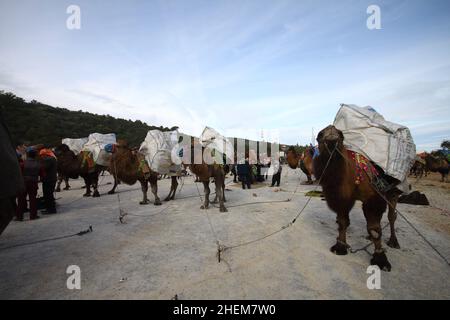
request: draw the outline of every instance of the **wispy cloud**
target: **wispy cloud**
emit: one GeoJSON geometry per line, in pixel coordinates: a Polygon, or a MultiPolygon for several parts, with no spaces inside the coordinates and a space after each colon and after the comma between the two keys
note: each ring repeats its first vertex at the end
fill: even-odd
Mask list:
{"type": "Polygon", "coordinates": [[[6,0],[0,4],[0,41],[9,44],[0,50],[0,89],[11,91],[28,99],[36,99],[53,105],[145,121],[154,125],[178,126],[186,133],[198,135],[205,125],[254,139],[260,135],[261,129],[278,130],[281,141],[288,143],[310,143],[312,127],[317,131],[332,122],[341,102],[373,106],[389,120],[410,126],[418,146],[437,147],[442,139],[450,134],[447,118],[450,100],[450,54],[448,2],[398,1],[378,1],[382,11],[382,31],[369,31],[366,27],[366,9],[371,1],[300,1],[161,1],[107,2],[78,1],[82,11],[82,30],[74,31],[65,30],[65,9],[69,2],[48,0],[37,3],[22,3],[6,0]]]}

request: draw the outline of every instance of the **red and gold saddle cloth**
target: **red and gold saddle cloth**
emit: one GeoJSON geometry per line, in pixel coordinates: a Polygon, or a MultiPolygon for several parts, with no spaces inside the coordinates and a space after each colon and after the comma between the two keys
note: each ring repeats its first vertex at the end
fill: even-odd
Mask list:
{"type": "Polygon", "coordinates": [[[87,166],[89,172],[91,172],[95,170],[95,161],[93,160],[93,156],[91,152],[89,151],[84,150],[80,152],[82,156],[82,162],[81,166],[83,167],[87,166]]]}
{"type": "Polygon", "coordinates": [[[359,184],[364,180],[364,176],[363,171],[365,172],[370,179],[370,180],[374,180],[374,178],[379,176],[379,173],[373,164],[364,156],[356,152],[349,150],[347,150],[348,156],[349,158],[354,160],[356,167],[356,177],[355,184],[359,184]]]}

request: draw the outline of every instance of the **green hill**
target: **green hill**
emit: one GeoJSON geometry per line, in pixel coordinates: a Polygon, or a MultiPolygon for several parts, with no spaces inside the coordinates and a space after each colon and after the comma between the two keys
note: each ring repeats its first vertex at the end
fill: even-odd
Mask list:
{"type": "Polygon", "coordinates": [[[0,90],[0,106],[2,115],[11,133],[12,137],[14,143],[25,142],[32,144],[44,143],[51,146],[55,146],[61,143],[61,139],[66,138],[77,138],[86,137],[91,133],[116,133],[118,139],[126,139],[131,146],[139,146],[144,139],[148,131],[154,129],[158,129],[164,131],[173,130],[178,127],[171,127],[173,128],[151,126],[138,120],[135,121],[115,118],[108,115],[101,115],[80,111],[71,111],[67,109],[49,106],[36,101],[27,102],[23,99],[12,94],[0,90]]]}

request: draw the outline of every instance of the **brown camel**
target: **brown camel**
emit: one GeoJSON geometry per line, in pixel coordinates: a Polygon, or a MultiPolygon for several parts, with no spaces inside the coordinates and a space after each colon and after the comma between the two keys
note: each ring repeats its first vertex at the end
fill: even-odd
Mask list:
{"type": "Polygon", "coordinates": [[[426,171],[437,172],[441,173],[441,182],[448,182],[449,166],[449,165],[448,161],[444,158],[439,156],[438,154],[434,153],[429,154],[427,153],[425,157],[426,166],[426,171]]]}
{"type": "MultiPolygon", "coordinates": [[[[362,201],[362,207],[367,223],[367,231],[375,246],[375,250],[371,261],[371,265],[377,265],[383,270],[390,271],[391,266],[382,247],[381,237],[382,233],[380,222],[387,205],[383,197],[390,203],[388,215],[391,234],[387,245],[394,248],[400,248],[395,232],[394,225],[396,218],[396,213],[395,209],[400,192],[397,188],[392,188],[385,192],[378,193],[371,184],[371,180],[376,178],[366,171],[357,174],[358,170],[357,164],[343,144],[344,137],[342,132],[332,126],[328,126],[319,133],[317,138],[320,155],[314,159],[314,168],[323,190],[328,207],[336,213],[339,233],[336,244],[330,250],[339,255],[347,254],[346,230],[350,223],[349,214],[354,205],[356,200],[362,201]]],[[[376,168],[372,164],[368,163],[368,168],[376,168]]],[[[384,175],[385,180],[390,178],[384,175]]]]}
{"type": "Polygon", "coordinates": [[[420,161],[416,160],[410,170],[409,176],[414,174],[415,178],[416,178],[420,179],[423,176],[425,168],[425,164],[424,164],[420,161]]]}
{"type": "Polygon", "coordinates": [[[64,177],[76,179],[80,176],[83,178],[86,186],[86,191],[84,195],[86,197],[91,195],[91,186],[94,190],[92,197],[99,197],[100,195],[98,191],[98,178],[101,171],[106,167],[95,164],[89,162],[93,161],[89,158],[89,154],[83,152],[77,155],[73,153],[66,144],[62,144],[55,148],[55,152],[58,162],[58,170],[64,177]]]}
{"type": "MultiPolygon", "coordinates": [[[[216,164],[206,164],[202,155],[201,164],[196,162],[194,158],[195,153],[194,151],[195,147],[199,145],[198,139],[194,138],[191,142],[190,158],[191,164],[182,163],[184,167],[189,169],[196,177],[196,181],[198,180],[203,183],[205,196],[204,203],[200,208],[205,209],[209,208],[209,203],[210,188],[209,186],[211,177],[215,185],[216,194],[212,203],[216,203],[219,199],[220,212],[228,212],[223,202],[226,202],[225,193],[225,175],[230,172],[230,165],[216,164]]],[[[201,150],[201,154],[205,153],[205,149],[202,145],[201,150]]],[[[224,164],[227,158],[223,155],[224,164]]]]}
{"type": "Polygon", "coordinates": [[[307,181],[306,184],[313,184],[312,176],[314,173],[313,158],[314,152],[314,148],[307,146],[301,156],[297,154],[294,147],[289,147],[287,154],[287,161],[290,168],[295,169],[298,167],[304,172],[307,177],[307,181]]]}
{"type": "Polygon", "coordinates": [[[185,166],[190,168],[191,172],[195,174],[202,183],[203,182],[205,195],[204,204],[199,208],[204,209],[209,209],[210,182],[210,178],[214,179],[216,194],[215,198],[213,201],[215,204],[219,198],[220,212],[228,212],[223,202],[226,202],[225,195],[225,172],[224,165],[216,164],[209,165],[204,163],[200,164],[190,164],[185,166]]]}
{"type": "MultiPolygon", "coordinates": [[[[158,173],[151,170],[145,160],[144,155],[140,153],[136,150],[132,150],[128,145],[127,141],[119,139],[112,154],[109,170],[114,177],[114,184],[112,189],[107,194],[114,194],[119,181],[126,183],[124,184],[133,185],[139,180],[143,194],[143,199],[139,204],[144,205],[149,203],[147,196],[148,186],[148,182],[150,182],[151,189],[155,199],[154,205],[161,205],[161,202],[157,194],[157,187],[158,173]]],[[[165,199],[165,201],[173,200],[178,184],[176,176],[171,176],[171,189],[168,196],[165,199]]]]}

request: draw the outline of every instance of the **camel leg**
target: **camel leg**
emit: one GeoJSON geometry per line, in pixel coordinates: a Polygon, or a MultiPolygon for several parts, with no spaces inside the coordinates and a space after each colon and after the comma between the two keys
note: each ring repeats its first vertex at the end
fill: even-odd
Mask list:
{"type": "Polygon", "coordinates": [[[215,182],[216,192],[216,196],[218,196],[219,200],[220,208],[220,212],[226,212],[228,211],[224,205],[224,187],[223,189],[224,183],[223,181],[224,179],[223,175],[222,177],[216,177],[215,182]]]}
{"type": "Polygon", "coordinates": [[[100,197],[100,195],[98,189],[98,180],[100,172],[94,172],[92,175],[92,179],[94,192],[93,193],[93,197],[100,197]]]}
{"type": "Polygon", "coordinates": [[[143,200],[140,202],[138,203],[141,205],[145,205],[150,203],[150,202],[147,197],[148,186],[148,182],[145,178],[144,180],[139,180],[140,184],[141,184],[141,188],[143,195],[143,200]]]}
{"type": "Polygon", "coordinates": [[[64,177],[64,179],[65,185],[64,190],[69,190],[70,188],[69,182],[69,178],[68,177],[64,177]]]}
{"type": "MultiPolygon", "coordinates": [[[[115,174],[114,176],[113,174],[114,182],[112,189],[109,192],[108,190],[108,194],[114,194],[117,186],[118,184],[118,179],[115,174]]],[[[142,183],[141,184],[142,186],[142,183]]]]}
{"type": "MultiPolygon", "coordinates": [[[[151,176],[149,180],[150,182],[151,190],[153,194],[155,199],[154,204],[155,205],[160,205],[162,204],[160,199],[159,198],[157,194],[158,189],[157,187],[157,183],[158,179],[157,176],[151,176]]],[[[146,195],[146,192],[145,193],[146,195]]]]}
{"type": "Polygon", "coordinates": [[[398,195],[392,195],[394,196],[388,197],[388,201],[393,205],[391,207],[389,204],[388,214],[388,218],[390,226],[390,238],[387,243],[388,246],[393,248],[400,249],[400,246],[397,239],[395,229],[395,223],[397,216],[396,210],[395,210],[397,203],[398,199],[398,195]]]}
{"type": "Polygon", "coordinates": [[[348,252],[348,246],[346,240],[346,231],[350,223],[349,216],[349,211],[345,210],[342,211],[337,213],[337,219],[339,235],[338,235],[336,244],[330,248],[330,251],[338,255],[346,255],[348,252]]]}
{"type": "Polygon", "coordinates": [[[363,203],[363,209],[364,213],[367,223],[367,230],[370,235],[371,239],[374,244],[375,248],[373,256],[371,260],[371,265],[376,265],[382,270],[387,271],[391,271],[391,266],[382,247],[382,235],[381,220],[383,212],[386,210],[386,203],[379,197],[375,197],[363,203]]]}
{"type": "Polygon", "coordinates": [[[174,199],[176,191],[178,185],[177,178],[176,176],[172,176],[171,179],[171,187],[170,191],[168,195],[164,200],[165,201],[175,200],[174,199]]]}
{"type": "Polygon", "coordinates": [[[223,201],[224,202],[226,202],[225,193],[225,179],[223,179],[222,184],[223,201]]]}
{"type": "Polygon", "coordinates": [[[57,185],[55,189],[55,192],[60,192],[61,190],[61,188],[60,187],[63,179],[62,175],[58,174],[57,179],[57,185]]]}
{"type": "Polygon", "coordinates": [[[90,186],[91,184],[90,177],[86,176],[88,177],[83,178],[85,183],[86,190],[85,194],[82,195],[86,197],[92,196],[91,195],[91,191],[90,186]]]}
{"type": "Polygon", "coordinates": [[[208,209],[209,205],[209,197],[210,193],[209,180],[208,181],[204,182],[206,181],[203,182],[204,187],[204,191],[205,195],[204,204],[199,208],[204,209],[208,209]]]}

